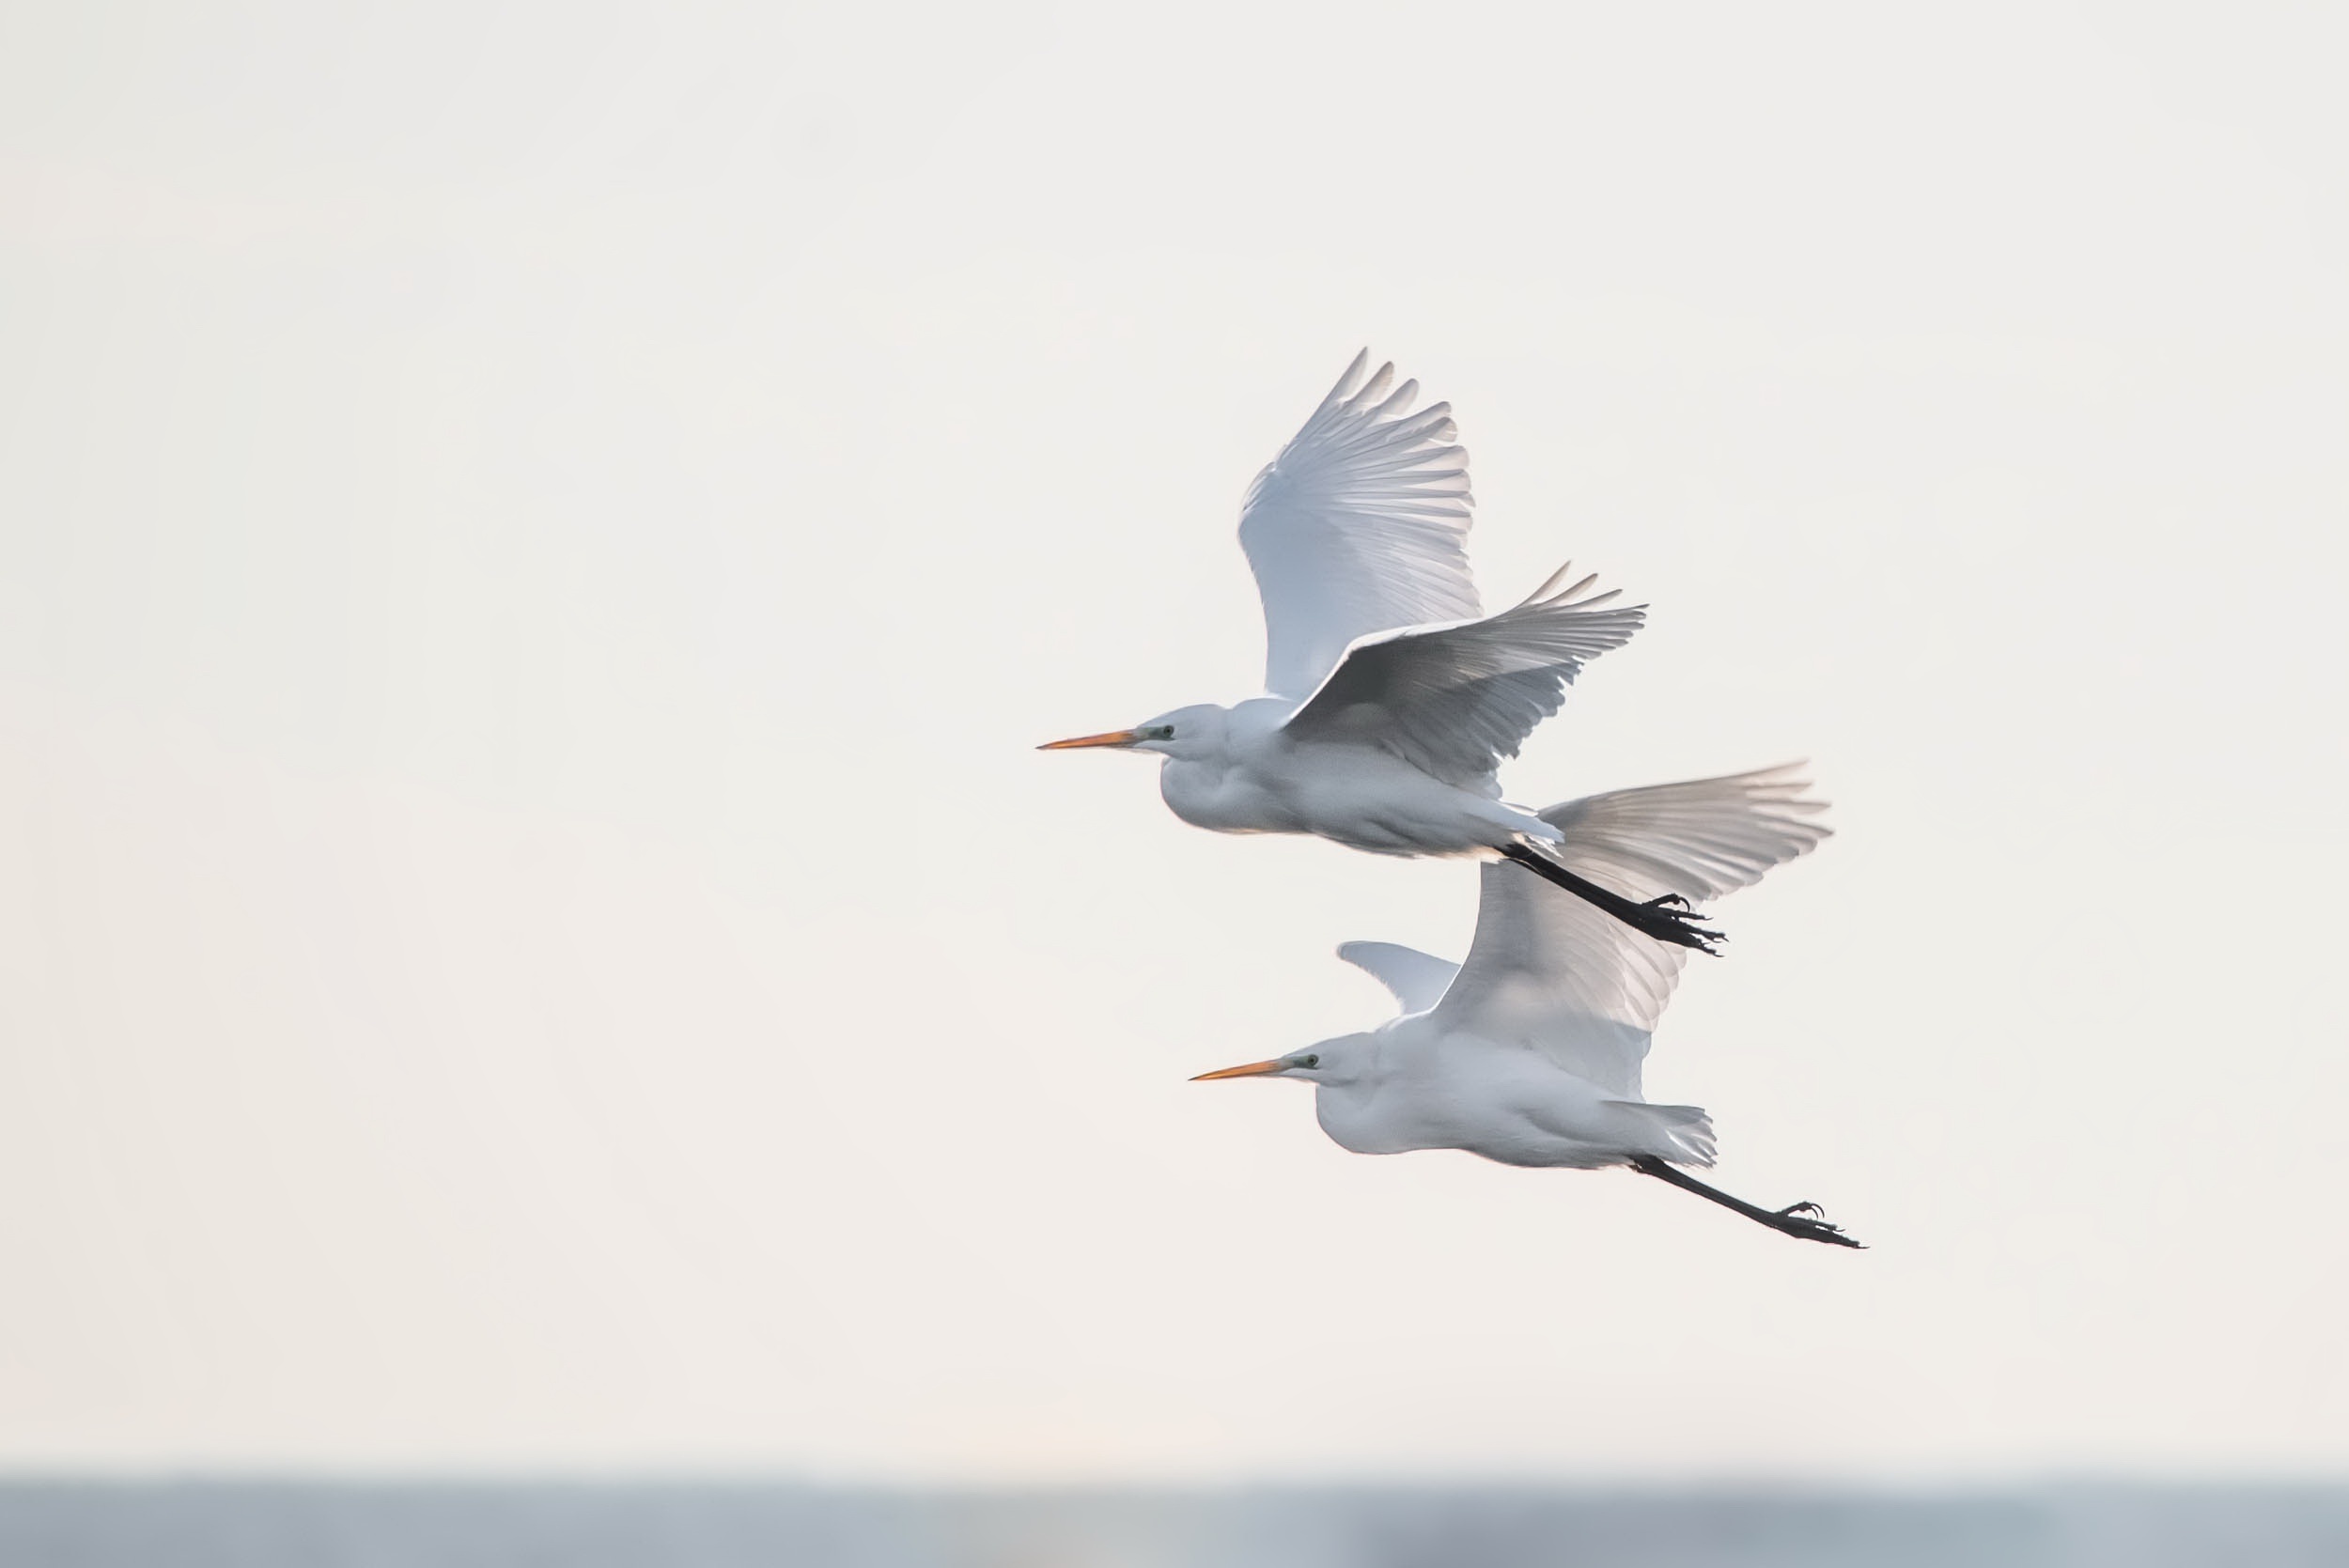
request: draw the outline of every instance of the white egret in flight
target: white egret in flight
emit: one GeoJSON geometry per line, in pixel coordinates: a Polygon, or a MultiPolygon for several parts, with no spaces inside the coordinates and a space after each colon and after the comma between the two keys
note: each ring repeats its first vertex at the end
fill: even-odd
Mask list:
{"type": "Polygon", "coordinates": [[[1495,769],[1550,714],[1584,663],[1628,640],[1642,623],[1643,607],[1612,605],[1616,593],[1588,594],[1592,577],[1563,586],[1564,568],[1514,609],[1484,616],[1463,549],[1471,511],[1465,458],[1446,403],[1410,414],[1415,380],[1392,391],[1392,364],[1366,377],[1361,354],[1303,427],[1251,486],[1238,535],[1258,583],[1268,627],[1267,695],[1230,706],[1182,706],[1127,729],[1051,742],[1044,750],[1112,747],[1159,754],[1161,797],[1180,819],[1216,831],[1311,833],[1377,854],[1506,857],[1655,939],[1711,953],[1717,938],[1675,892],[1641,903],[1582,877],[1559,858],[1563,830],[1501,799],[1495,769]]]}
{"type": "MultiPolygon", "coordinates": [[[[1708,1115],[1697,1106],[1650,1104],[1642,1097],[1641,1068],[1653,1029],[1686,962],[1686,951],[1640,940],[1581,903],[1496,863],[1485,866],[1476,931],[1464,965],[1386,942],[1348,942],[1337,952],[1386,985],[1405,1013],[1372,1032],[1332,1038],[1286,1056],[1201,1075],[1201,1079],[1286,1078],[1315,1084],[1318,1125],[1346,1150],[1368,1154],[1456,1148],[1513,1166],[1586,1169],[1626,1166],[1697,1194],[1795,1237],[1858,1247],[1808,1202],[1774,1211],[1748,1203],[1689,1176],[1680,1167],[1714,1164],[1715,1138],[1708,1115]]],[[[1712,898],[1747,885],[1828,836],[1796,765],[1749,774],[1614,792],[1563,803],[1541,814],[1563,834],[1558,853],[1571,867],[1646,893],[1712,898]]]]}

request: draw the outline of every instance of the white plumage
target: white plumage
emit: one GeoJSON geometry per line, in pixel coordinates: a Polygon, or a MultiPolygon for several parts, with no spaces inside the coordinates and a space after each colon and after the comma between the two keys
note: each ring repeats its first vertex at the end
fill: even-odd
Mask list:
{"type": "MultiPolygon", "coordinates": [[[[1402,1003],[1403,1015],[1374,1031],[1332,1038],[1288,1056],[1202,1076],[1297,1078],[1315,1084],[1317,1121],[1331,1139],[1352,1152],[1384,1154],[1436,1148],[1465,1150],[1508,1165],[1587,1169],[1630,1165],[1799,1237],[1854,1245],[1808,1205],[1763,1211],[1689,1178],[1676,1167],[1714,1163],[1714,1128],[1700,1107],[1647,1103],[1641,1076],[1653,1031],[1686,962],[1686,950],[1644,941],[1587,904],[1503,864],[1484,868],[1476,934],[1462,965],[1391,943],[1349,942],[1338,954],[1381,980],[1402,1003]]],[[[1716,897],[1750,884],[1828,836],[1797,766],[1733,776],[1619,791],[1567,802],[1540,814],[1562,833],[1557,854],[1570,868],[1642,896],[1716,897]]]]}
{"type": "Polygon", "coordinates": [[[1259,585],[1268,629],[1266,691],[1299,702],[1324,679],[1354,639],[1402,626],[1475,619],[1483,613],[1464,551],[1474,501],[1448,402],[1408,415],[1419,387],[1411,380],[1385,396],[1394,373],[1391,363],[1362,380],[1368,351],[1363,349],[1298,433],[1252,482],[1243,503],[1238,537],[1259,585]]]}

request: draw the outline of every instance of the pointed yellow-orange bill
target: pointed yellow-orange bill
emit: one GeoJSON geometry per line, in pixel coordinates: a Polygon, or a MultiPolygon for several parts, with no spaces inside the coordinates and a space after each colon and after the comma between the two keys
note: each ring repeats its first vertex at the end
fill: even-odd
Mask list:
{"type": "Polygon", "coordinates": [[[1143,738],[1139,731],[1128,729],[1059,740],[1040,745],[1038,750],[1056,750],[1134,745],[1143,738]]]}
{"type": "Polygon", "coordinates": [[[1283,1070],[1285,1064],[1282,1060],[1274,1059],[1249,1063],[1197,1075],[1190,1081],[1201,1081],[1272,1074],[1283,1070]]]}

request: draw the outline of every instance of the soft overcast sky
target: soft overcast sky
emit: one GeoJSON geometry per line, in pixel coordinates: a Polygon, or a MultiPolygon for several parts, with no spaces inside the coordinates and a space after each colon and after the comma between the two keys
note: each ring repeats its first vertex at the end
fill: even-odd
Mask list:
{"type": "Polygon", "coordinates": [[[2349,1471],[2344,1002],[2343,510],[2349,509],[2349,24],[2327,8],[2271,6],[686,6],[87,4],[0,11],[0,1452],[28,1467],[733,1467],[907,1480],[1502,1473],[1553,1478],[2349,1471]],[[1255,690],[1262,631],[1232,527],[1241,489],[1365,342],[1455,404],[1474,465],[1479,572],[1505,601],[1569,555],[1654,606],[1648,630],[1596,666],[1505,780],[1524,800],[1812,757],[1840,836],[1721,910],[1732,955],[1696,964],[1651,1060],[1650,1091],[1715,1112],[1726,1188],[1774,1203],[1816,1198],[1874,1250],[1804,1248],[1646,1181],[1337,1151],[1296,1086],[1183,1080],[1382,1018],[1384,995],[1328,954],[1352,937],[1464,949],[1474,872],[1183,828],[1139,758],[1037,754],[1034,742],[1255,690]]]}

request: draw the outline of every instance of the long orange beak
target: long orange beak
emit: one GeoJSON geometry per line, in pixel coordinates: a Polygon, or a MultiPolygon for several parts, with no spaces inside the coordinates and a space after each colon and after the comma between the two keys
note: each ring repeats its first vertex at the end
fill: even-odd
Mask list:
{"type": "Polygon", "coordinates": [[[1258,1062],[1196,1075],[1190,1081],[1202,1081],[1273,1074],[1284,1070],[1285,1064],[1283,1061],[1277,1059],[1258,1062]]]}
{"type": "Polygon", "coordinates": [[[1128,729],[1058,740],[1039,746],[1038,750],[1059,750],[1101,747],[1120,747],[1139,744],[1144,737],[1139,730],[1128,729]]]}

